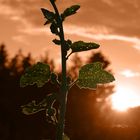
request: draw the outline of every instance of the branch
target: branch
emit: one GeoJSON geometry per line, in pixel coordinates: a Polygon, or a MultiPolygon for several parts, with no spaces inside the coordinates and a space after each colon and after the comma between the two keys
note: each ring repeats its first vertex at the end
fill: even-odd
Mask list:
{"type": "Polygon", "coordinates": [[[70,53],[66,56],[66,60],[68,60],[68,59],[73,52],[70,53]]]}
{"type": "MultiPolygon", "coordinates": [[[[51,3],[55,11],[57,17],[60,19],[60,15],[58,10],[54,1],[50,0],[51,3]]],[[[59,22],[60,22],[60,21],[59,20],[59,22]]]]}
{"type": "Polygon", "coordinates": [[[69,85],[69,89],[73,87],[78,80],[79,79],[76,80],[69,85]]]}

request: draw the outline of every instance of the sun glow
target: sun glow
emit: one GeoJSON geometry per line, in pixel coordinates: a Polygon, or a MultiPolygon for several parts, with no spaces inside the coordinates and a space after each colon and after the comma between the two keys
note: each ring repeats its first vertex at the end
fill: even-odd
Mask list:
{"type": "Polygon", "coordinates": [[[126,111],[130,108],[137,107],[135,106],[140,106],[140,95],[137,94],[139,93],[135,92],[137,91],[131,88],[118,88],[115,93],[111,96],[112,109],[115,110],[122,112],[126,111]]]}

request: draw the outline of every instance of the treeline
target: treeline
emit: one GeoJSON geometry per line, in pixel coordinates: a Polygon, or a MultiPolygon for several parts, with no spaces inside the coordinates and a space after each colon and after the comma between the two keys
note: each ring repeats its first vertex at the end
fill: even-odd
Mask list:
{"type": "MultiPolygon", "coordinates": [[[[58,90],[54,85],[50,83],[46,84],[43,88],[37,88],[35,85],[24,88],[19,88],[19,80],[25,69],[35,63],[35,61],[30,54],[24,56],[20,50],[13,58],[9,59],[6,49],[5,45],[0,45],[0,140],[45,140],[49,139],[54,140],[55,134],[55,126],[47,121],[44,111],[38,113],[31,116],[27,116],[21,113],[21,106],[33,100],[40,101],[49,93],[54,92],[58,90]]],[[[96,91],[82,90],[75,86],[70,90],[68,104],[67,103],[66,122],[66,134],[73,140],[122,140],[120,139],[132,140],[134,139],[139,140],[138,132],[140,129],[140,124],[136,122],[138,121],[136,116],[140,115],[139,109],[133,110],[129,112],[133,112],[133,115],[125,116],[118,114],[113,113],[110,108],[110,104],[106,102],[107,97],[113,93],[114,85],[107,85],[105,86],[99,86],[96,91]],[[123,127],[120,126],[125,126],[125,130],[123,127]],[[132,125],[134,127],[128,127],[132,125]]],[[[105,69],[107,69],[110,63],[104,56],[101,52],[97,52],[92,54],[90,58],[88,59],[88,63],[98,61],[102,62],[105,69]]],[[[78,55],[75,55],[72,66],[69,68],[68,75],[70,75],[74,78],[77,76],[79,67],[82,65],[82,61],[78,55]]],[[[50,64],[53,70],[55,66],[53,61],[46,57],[40,61],[50,64]]]]}

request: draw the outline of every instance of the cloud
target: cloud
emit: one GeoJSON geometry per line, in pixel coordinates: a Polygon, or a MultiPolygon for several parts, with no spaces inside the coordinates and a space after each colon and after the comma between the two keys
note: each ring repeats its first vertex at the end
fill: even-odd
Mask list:
{"type": "Polygon", "coordinates": [[[84,28],[86,27],[81,27],[73,25],[67,25],[65,29],[66,34],[72,35],[76,35],[82,37],[88,38],[94,40],[116,40],[128,42],[132,43],[134,48],[140,50],[140,38],[136,37],[125,36],[117,34],[114,34],[111,29],[109,29],[103,26],[99,26],[95,27],[97,26],[90,27],[84,28]]]}
{"type": "MultiPolygon", "coordinates": [[[[89,27],[93,26],[98,27],[96,26],[105,27],[112,30],[113,34],[118,34],[121,36],[140,37],[140,33],[138,32],[140,29],[139,25],[140,23],[140,19],[136,17],[140,17],[139,9],[140,7],[140,1],[134,0],[136,1],[120,0],[122,1],[106,0],[74,0],[70,1],[60,0],[57,3],[61,11],[63,10],[70,5],[79,3],[81,6],[81,8],[78,13],[74,16],[73,15],[71,19],[66,22],[70,24],[72,23],[78,26],[85,26],[83,27],[89,26],[89,27]]],[[[45,7],[51,9],[52,9],[49,3],[49,2],[42,0],[35,1],[31,0],[11,0],[1,0],[0,5],[1,12],[0,13],[6,14],[11,16],[12,15],[11,19],[14,20],[23,20],[27,22],[36,26],[42,26],[43,24],[43,20],[44,20],[40,10],[41,7],[45,7]]]]}
{"type": "MultiPolygon", "coordinates": [[[[132,47],[138,50],[140,50],[140,39],[136,37],[123,36],[118,34],[113,34],[111,29],[107,28],[103,26],[84,27],[81,26],[81,27],[75,25],[69,24],[65,24],[64,30],[67,35],[75,35],[80,37],[78,38],[82,37],[94,40],[117,40],[132,43],[132,47]]],[[[30,26],[26,26],[26,28],[19,28],[18,32],[19,31],[22,35],[22,33],[30,35],[42,35],[46,34],[47,35],[51,35],[51,33],[49,27],[49,26],[42,27],[38,27],[29,25],[30,26]]]]}
{"type": "Polygon", "coordinates": [[[42,27],[35,27],[33,26],[29,28],[28,27],[25,29],[19,29],[19,32],[30,35],[34,36],[35,35],[41,35],[45,34],[49,35],[47,34],[51,35],[50,30],[48,28],[42,27]]]}
{"type": "Polygon", "coordinates": [[[128,78],[135,77],[139,77],[140,76],[140,72],[136,72],[129,69],[126,69],[121,72],[119,73],[122,75],[128,78]]]}
{"type": "Polygon", "coordinates": [[[0,15],[3,16],[8,19],[13,20],[18,20],[16,21],[23,20],[21,18],[22,12],[16,9],[15,9],[8,5],[0,4],[0,15]]]}
{"type": "Polygon", "coordinates": [[[13,36],[12,39],[13,41],[21,43],[28,46],[31,44],[28,42],[26,37],[22,35],[15,35],[17,36],[13,36]]]}
{"type": "MultiPolygon", "coordinates": [[[[70,5],[79,3],[81,6],[81,8],[78,13],[69,20],[67,21],[69,24],[72,23],[78,26],[99,26],[103,26],[112,30],[113,34],[118,34],[124,36],[140,37],[140,33],[138,32],[140,29],[139,25],[140,23],[140,19],[136,17],[140,17],[139,9],[140,7],[140,1],[137,0],[133,1],[123,0],[119,1],[109,0],[70,0],[72,1],[58,0],[57,3],[61,11],[70,5]]],[[[29,0],[11,0],[2,0],[1,4],[11,7],[12,10],[16,9],[19,13],[22,12],[22,18],[24,18],[29,22],[37,26],[42,26],[43,18],[42,13],[41,15],[40,9],[41,7],[45,7],[51,9],[49,2],[42,0],[37,1],[29,0]]],[[[12,19],[16,19],[16,16],[15,18],[12,19]]]]}
{"type": "Polygon", "coordinates": [[[114,6],[114,4],[112,0],[102,0],[102,2],[103,2],[110,6],[114,6]]]}
{"type": "MultiPolygon", "coordinates": [[[[140,1],[132,1],[124,0],[120,1],[108,0],[94,0],[96,1],[90,0],[74,0],[70,1],[59,0],[57,3],[61,11],[69,5],[73,4],[78,3],[82,6],[78,13],[74,16],[72,16],[72,19],[66,21],[66,30],[65,28],[66,33],[72,35],[74,34],[80,36],[98,40],[120,40],[129,42],[134,43],[134,48],[139,49],[140,43],[140,32],[139,34],[140,27],[138,26],[140,23],[140,18],[136,18],[140,16],[139,9],[140,1]]],[[[0,5],[0,14],[4,16],[5,16],[11,20],[22,23],[23,24],[19,24],[19,31],[24,33],[31,34],[39,34],[44,33],[43,28],[44,18],[40,10],[41,7],[48,7],[50,10],[51,8],[50,4],[46,1],[42,0],[37,1],[29,0],[11,0],[1,0],[0,5]]],[[[48,34],[49,30],[47,29],[46,33],[48,34]]]]}
{"type": "MultiPolygon", "coordinates": [[[[39,25],[39,24],[41,25],[42,20],[37,20],[40,19],[41,19],[41,12],[40,8],[44,5],[45,5],[44,8],[47,5],[49,7],[46,1],[42,0],[37,1],[31,0],[11,0],[13,1],[9,0],[1,0],[0,3],[0,9],[2,9],[0,13],[3,15],[7,15],[10,19],[12,17],[13,20],[17,20],[20,16],[20,20],[23,19],[27,21],[31,24],[35,25],[39,25]],[[13,19],[13,16],[17,16],[15,17],[13,19]]],[[[42,17],[43,19],[43,16],[42,17]]]]}
{"type": "Polygon", "coordinates": [[[6,19],[17,22],[17,25],[18,23],[21,28],[22,26],[22,28],[31,26],[32,24],[29,22],[28,21],[24,16],[24,12],[25,13],[23,9],[20,9],[12,7],[12,6],[0,3],[0,15],[5,17],[6,19]]]}

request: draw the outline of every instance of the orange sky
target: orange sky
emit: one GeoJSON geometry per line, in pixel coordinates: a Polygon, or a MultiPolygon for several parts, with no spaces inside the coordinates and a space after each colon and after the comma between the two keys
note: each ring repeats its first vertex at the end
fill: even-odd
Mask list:
{"type": "MultiPolygon", "coordinates": [[[[66,21],[65,26],[65,30],[66,36],[73,40],[81,40],[97,42],[101,45],[100,49],[103,53],[111,62],[111,67],[115,74],[117,86],[127,86],[136,89],[138,95],[139,94],[140,88],[140,40],[140,10],[139,12],[140,4],[140,0],[120,0],[122,1],[110,0],[57,0],[57,4],[61,10],[70,5],[75,4],[81,4],[81,8],[77,14],[71,17],[66,21]]],[[[51,35],[47,26],[43,27],[44,19],[40,10],[41,7],[47,7],[51,9],[49,2],[46,0],[0,0],[0,42],[5,43],[8,49],[10,55],[15,54],[20,48],[24,53],[31,52],[35,57],[39,57],[42,54],[49,50],[50,55],[54,54],[59,57],[58,48],[53,45],[53,43],[50,43],[54,36],[51,35]]],[[[89,54],[86,51],[85,54],[89,54]]]]}

